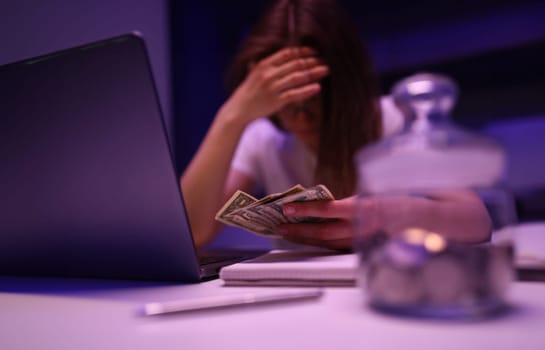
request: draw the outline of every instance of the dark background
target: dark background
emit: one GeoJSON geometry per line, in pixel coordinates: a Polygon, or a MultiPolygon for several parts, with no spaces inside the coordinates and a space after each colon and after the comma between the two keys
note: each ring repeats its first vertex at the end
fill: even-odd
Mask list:
{"type": "MultiPolygon", "coordinates": [[[[451,75],[459,85],[461,93],[452,117],[457,123],[495,138],[506,147],[511,161],[509,172],[509,184],[517,193],[517,201],[522,219],[545,218],[543,206],[545,187],[545,165],[540,150],[545,148],[545,134],[545,1],[520,0],[438,1],[426,0],[412,1],[390,0],[372,1],[342,0],[341,3],[352,15],[373,57],[381,79],[382,93],[387,94],[395,81],[418,71],[432,71],[451,75]]],[[[178,168],[182,171],[191,159],[217,110],[227,97],[223,82],[225,70],[237,46],[268,1],[261,0],[249,1],[234,0],[230,1],[207,1],[201,3],[170,1],[174,116],[178,168]]]]}
{"type": "MultiPolygon", "coordinates": [[[[456,122],[495,138],[504,145],[510,159],[508,183],[517,196],[525,218],[545,218],[545,210],[540,209],[545,201],[545,162],[542,155],[545,143],[545,0],[447,0],[441,1],[419,0],[339,0],[353,17],[373,57],[380,75],[383,94],[387,93],[395,80],[418,71],[436,71],[451,75],[460,84],[461,94],[453,115],[456,122]]],[[[198,1],[180,0],[22,0],[0,2],[0,65],[136,30],[142,32],[146,41],[179,173],[183,171],[200,143],[217,110],[227,97],[223,77],[225,69],[238,44],[267,2],[263,0],[198,1]]]]}

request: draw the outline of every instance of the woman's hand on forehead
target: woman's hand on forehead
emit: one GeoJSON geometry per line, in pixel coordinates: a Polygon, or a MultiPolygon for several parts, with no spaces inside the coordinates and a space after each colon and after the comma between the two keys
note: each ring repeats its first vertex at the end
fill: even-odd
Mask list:
{"type": "Polygon", "coordinates": [[[313,48],[305,46],[291,46],[281,49],[263,60],[268,63],[279,66],[287,62],[297,59],[313,57],[318,57],[318,52],[313,48]]]}
{"type": "Polygon", "coordinates": [[[329,69],[317,55],[317,51],[309,47],[288,47],[278,51],[257,63],[254,67],[250,69],[249,74],[233,95],[230,102],[234,103],[241,118],[248,122],[261,117],[270,116],[289,104],[305,101],[319,93],[321,89],[320,81],[329,74],[329,69]]]}

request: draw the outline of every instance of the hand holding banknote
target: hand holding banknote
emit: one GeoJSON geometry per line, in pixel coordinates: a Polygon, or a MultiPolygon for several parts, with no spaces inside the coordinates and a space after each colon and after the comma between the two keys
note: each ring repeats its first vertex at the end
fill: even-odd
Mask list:
{"type": "Polygon", "coordinates": [[[276,229],[280,224],[309,222],[317,222],[325,219],[314,217],[288,217],[284,215],[283,206],[288,203],[327,200],[335,200],[330,191],[323,185],[319,185],[305,189],[302,185],[297,185],[282,193],[272,194],[258,200],[250,195],[242,191],[237,191],[216,214],[216,220],[228,225],[239,227],[258,234],[270,237],[279,236],[276,229]]]}

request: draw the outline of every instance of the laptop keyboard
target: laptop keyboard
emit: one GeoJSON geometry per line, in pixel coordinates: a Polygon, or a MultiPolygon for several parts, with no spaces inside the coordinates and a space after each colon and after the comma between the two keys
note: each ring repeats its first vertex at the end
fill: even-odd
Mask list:
{"type": "Polygon", "coordinates": [[[232,261],[243,260],[244,258],[243,256],[235,255],[227,255],[217,256],[211,255],[207,255],[205,256],[199,256],[199,261],[201,265],[203,265],[222,262],[227,261],[232,261]]]}
{"type": "Polygon", "coordinates": [[[256,257],[267,252],[264,250],[246,250],[222,249],[216,250],[199,250],[198,254],[199,258],[199,263],[202,265],[225,262],[232,262],[232,263],[241,261],[256,257]]]}

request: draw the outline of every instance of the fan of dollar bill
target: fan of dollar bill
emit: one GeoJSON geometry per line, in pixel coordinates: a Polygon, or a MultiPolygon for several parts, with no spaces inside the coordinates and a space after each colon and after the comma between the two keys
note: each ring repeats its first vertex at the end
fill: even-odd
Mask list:
{"type": "Polygon", "coordinates": [[[234,193],[234,194],[217,213],[215,219],[223,223],[228,225],[242,228],[257,234],[272,237],[278,236],[276,233],[276,226],[285,223],[316,222],[324,220],[320,218],[310,217],[288,218],[283,213],[283,205],[292,202],[299,202],[321,200],[333,200],[334,198],[330,191],[323,185],[306,188],[300,185],[297,185],[284,192],[280,193],[271,194],[261,199],[257,199],[250,195],[240,190],[234,193]]]}

